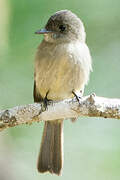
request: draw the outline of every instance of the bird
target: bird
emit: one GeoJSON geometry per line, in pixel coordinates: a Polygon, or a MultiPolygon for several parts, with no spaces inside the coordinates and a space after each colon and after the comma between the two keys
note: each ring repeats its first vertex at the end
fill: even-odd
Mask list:
{"type": "MultiPolygon", "coordinates": [[[[91,58],[90,51],[86,43],[86,35],[84,26],[82,20],[75,14],[69,10],[60,10],[53,14],[48,20],[44,28],[39,30],[34,33],[37,34],[43,34],[44,38],[38,47],[35,57],[34,70],[34,92],[33,90],[34,97],[34,102],[43,103],[47,108],[47,103],[50,100],[55,101],[59,101],[75,97],[82,97],[83,95],[85,85],[87,85],[92,67],[92,62],[91,58]]],[[[44,127],[40,150],[37,166],[39,172],[41,173],[48,172],[52,174],[61,175],[62,171],[63,163],[63,119],[57,119],[52,121],[45,121],[44,127]]]]}

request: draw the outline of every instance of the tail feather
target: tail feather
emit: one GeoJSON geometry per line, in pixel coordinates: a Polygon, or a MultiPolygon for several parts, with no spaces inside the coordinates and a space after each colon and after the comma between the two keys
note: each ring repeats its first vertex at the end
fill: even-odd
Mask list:
{"type": "Polygon", "coordinates": [[[62,137],[63,121],[61,120],[50,121],[45,122],[43,135],[42,140],[40,152],[38,160],[38,171],[43,173],[49,171],[50,173],[54,173],[58,175],[60,175],[62,167],[62,144],[63,146],[62,137]]]}

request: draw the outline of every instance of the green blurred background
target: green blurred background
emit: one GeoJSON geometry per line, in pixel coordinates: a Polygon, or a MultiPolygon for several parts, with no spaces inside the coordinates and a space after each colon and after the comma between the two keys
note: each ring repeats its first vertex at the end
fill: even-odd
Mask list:
{"type": "MultiPolygon", "coordinates": [[[[89,94],[93,92],[100,96],[113,97],[120,98],[120,24],[120,0],[103,0],[99,1],[95,0],[65,0],[67,1],[59,0],[50,1],[48,0],[19,0],[0,0],[0,109],[7,108],[22,104],[33,103],[32,90],[33,92],[33,63],[36,49],[43,37],[34,34],[34,32],[44,26],[49,16],[58,10],[65,9],[71,10],[79,16],[84,22],[87,34],[87,43],[91,51],[93,62],[93,72],[91,75],[90,81],[85,90],[85,94],[89,94]]],[[[72,123],[69,121],[64,121],[64,149],[65,153],[64,158],[64,167],[62,177],[53,176],[49,174],[41,174],[37,173],[36,164],[40,145],[43,123],[34,123],[32,126],[24,125],[5,130],[6,131],[0,133],[0,180],[37,180],[41,179],[44,180],[59,179],[63,180],[67,179],[71,180],[75,179],[88,180],[120,180],[120,121],[109,119],[105,120],[100,118],[83,118],[85,117],[79,119],[76,123],[72,123]]]]}

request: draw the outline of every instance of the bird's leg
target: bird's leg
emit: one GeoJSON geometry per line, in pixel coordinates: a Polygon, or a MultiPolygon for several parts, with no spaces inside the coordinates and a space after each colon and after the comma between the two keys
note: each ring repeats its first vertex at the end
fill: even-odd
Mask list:
{"type": "Polygon", "coordinates": [[[72,92],[73,94],[76,98],[79,104],[79,100],[81,99],[82,95],[82,90],[78,93],[77,93],[73,90],[72,92]]]}
{"type": "Polygon", "coordinates": [[[47,99],[47,94],[48,96],[49,90],[46,94],[45,98],[43,99],[41,99],[39,103],[41,104],[41,108],[39,112],[36,116],[34,116],[35,119],[37,115],[38,116],[43,112],[47,110],[47,108],[49,101],[52,101],[47,99]]]}
{"type": "MultiPolygon", "coordinates": [[[[81,99],[82,95],[82,91],[81,89],[79,93],[77,93],[73,90],[72,92],[73,94],[76,98],[79,104],[80,104],[79,100],[81,99]]],[[[77,118],[76,116],[76,118],[72,118],[71,120],[72,122],[76,122],[77,118]]]]}
{"type": "Polygon", "coordinates": [[[50,100],[47,99],[47,96],[49,92],[49,90],[48,90],[45,97],[42,102],[41,105],[41,112],[43,112],[47,110],[47,107],[50,100]]]}

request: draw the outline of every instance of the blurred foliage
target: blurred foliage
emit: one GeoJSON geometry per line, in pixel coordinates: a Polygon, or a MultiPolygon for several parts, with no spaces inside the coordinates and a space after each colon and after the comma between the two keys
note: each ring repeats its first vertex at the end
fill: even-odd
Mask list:
{"type": "MultiPolygon", "coordinates": [[[[34,59],[36,49],[43,37],[35,35],[34,32],[44,26],[49,16],[58,10],[65,9],[71,10],[79,16],[83,21],[86,29],[87,37],[87,43],[91,51],[93,62],[93,72],[91,75],[90,81],[85,90],[85,94],[94,92],[98,95],[102,96],[120,98],[120,74],[119,76],[120,68],[120,4],[120,0],[103,0],[99,1],[95,0],[86,0],[82,1],[74,0],[65,1],[61,0],[47,1],[49,0],[30,0],[32,1],[24,0],[19,1],[13,0],[1,0],[0,5],[1,14],[0,23],[0,45],[1,49],[0,56],[0,109],[16,106],[16,105],[32,103],[33,101],[32,93],[33,89],[33,81],[34,59]]],[[[66,179],[99,180],[120,180],[120,160],[119,156],[120,152],[120,143],[119,139],[120,133],[119,128],[120,122],[115,120],[105,120],[94,118],[80,118],[75,124],[65,120],[64,134],[65,134],[64,146],[65,156],[63,174],[60,178],[62,180],[66,179]]],[[[54,179],[58,178],[49,174],[39,174],[36,169],[36,165],[43,123],[39,123],[31,126],[22,126],[6,130],[7,131],[1,133],[0,140],[0,158],[4,174],[10,179],[36,180],[43,179],[54,179]]],[[[4,180],[2,173],[0,173],[0,180],[4,180]]]]}

